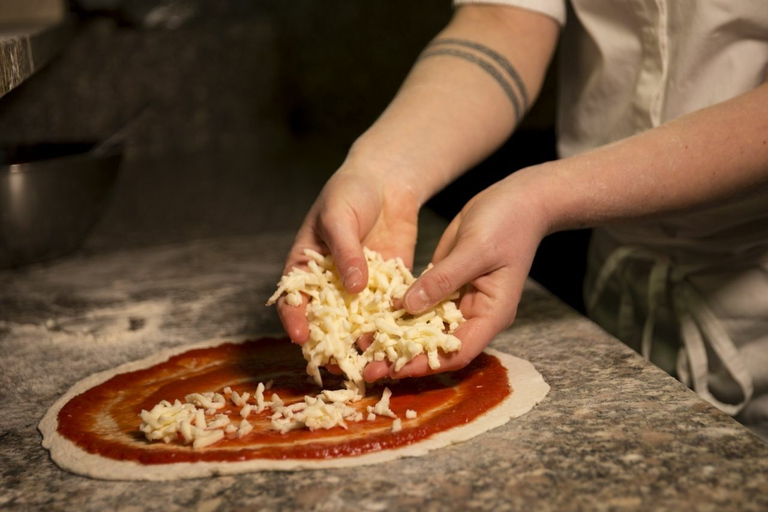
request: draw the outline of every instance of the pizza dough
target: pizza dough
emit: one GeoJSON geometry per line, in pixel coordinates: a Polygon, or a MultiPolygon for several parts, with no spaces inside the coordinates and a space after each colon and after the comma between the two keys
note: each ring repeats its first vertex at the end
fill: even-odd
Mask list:
{"type": "MultiPolygon", "coordinates": [[[[49,450],[53,459],[59,466],[72,472],[101,479],[126,480],[169,480],[268,470],[292,470],[348,467],[379,463],[406,457],[422,456],[433,450],[468,440],[527,412],[545,397],[550,388],[530,362],[487,348],[485,353],[497,359],[506,370],[506,377],[512,390],[500,403],[476,417],[470,422],[431,435],[414,443],[383,450],[332,458],[283,459],[279,458],[255,458],[250,460],[178,462],[145,464],[129,460],[119,460],[87,451],[59,431],[59,412],[74,398],[125,374],[151,369],[175,356],[182,355],[194,350],[221,347],[227,344],[242,344],[255,337],[241,337],[234,339],[217,339],[156,354],[148,358],[93,375],[79,382],[55,403],[41,421],[39,428],[43,435],[43,446],[49,450]]],[[[140,419],[136,416],[135,431],[123,434],[136,436],[140,419]]],[[[411,421],[402,415],[403,429],[411,421]]],[[[157,445],[146,443],[148,453],[157,445]]],[[[290,432],[286,434],[275,433],[276,436],[290,436],[290,432]]]]}

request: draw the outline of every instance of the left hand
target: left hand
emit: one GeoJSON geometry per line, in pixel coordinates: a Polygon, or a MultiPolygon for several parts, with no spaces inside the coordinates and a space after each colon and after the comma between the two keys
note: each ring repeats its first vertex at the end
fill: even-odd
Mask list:
{"type": "MultiPolygon", "coordinates": [[[[359,293],[368,284],[368,272],[363,247],[380,252],[386,258],[401,257],[407,266],[412,266],[414,248],[416,243],[419,203],[412,189],[402,180],[390,179],[386,163],[371,159],[348,158],[344,165],[335,173],[325,186],[304,220],[286,260],[283,275],[288,274],[294,267],[305,269],[307,260],[303,250],[311,249],[324,254],[331,252],[341,276],[357,276],[351,280],[344,278],[344,288],[351,293],[359,293]]],[[[277,310],[286,331],[293,342],[303,345],[309,337],[309,326],[306,316],[307,299],[299,306],[290,306],[282,296],[277,302],[277,310]]]]}

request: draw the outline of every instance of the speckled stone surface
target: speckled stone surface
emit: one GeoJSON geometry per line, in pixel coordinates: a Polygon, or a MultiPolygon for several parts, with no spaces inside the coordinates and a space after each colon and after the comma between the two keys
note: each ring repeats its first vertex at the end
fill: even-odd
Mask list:
{"type": "Polygon", "coordinates": [[[68,23],[52,24],[31,23],[24,25],[7,25],[0,26],[0,97],[19,85],[46,64],[64,45],[70,31],[68,23]]]}
{"type": "MultiPolygon", "coordinates": [[[[274,331],[280,327],[274,310],[263,305],[279,275],[292,232],[267,232],[250,236],[216,238],[87,255],[0,274],[0,398],[8,411],[0,420],[0,510],[22,510],[219,511],[239,509],[278,510],[764,510],[768,509],[768,445],[562,304],[533,282],[527,286],[516,323],[493,342],[494,347],[532,361],[552,387],[550,394],[533,412],[465,443],[436,451],[424,457],[344,470],[257,473],[168,483],[98,481],[59,470],[42,447],[37,425],[47,408],[74,383],[88,375],[158,351],[217,336],[274,331]]],[[[420,254],[428,254],[433,238],[427,230],[420,254]]]]}

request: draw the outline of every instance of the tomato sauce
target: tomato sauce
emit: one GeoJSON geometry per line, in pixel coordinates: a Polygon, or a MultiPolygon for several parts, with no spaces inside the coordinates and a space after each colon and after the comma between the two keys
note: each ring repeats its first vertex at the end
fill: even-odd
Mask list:
{"type": "MultiPolygon", "coordinates": [[[[276,392],[286,404],[302,400],[304,395],[316,395],[321,389],[308,380],[300,348],[285,339],[266,338],[238,343],[225,343],[216,347],[190,350],[148,368],[117,375],[71,399],[58,413],[58,432],[86,451],[109,458],[151,464],[204,461],[240,461],[256,459],[319,459],[347,457],[401,447],[427,439],[435,434],[470,422],[499,403],[512,392],[508,383],[506,370],[497,358],[483,353],[465,368],[459,371],[414,379],[406,379],[388,386],[392,391],[389,408],[402,420],[402,431],[391,432],[392,418],[377,416],[375,421],[348,422],[348,429],[293,430],[283,434],[270,428],[269,410],[247,417],[255,429],[244,437],[229,436],[216,444],[197,450],[179,440],[167,444],[147,441],[139,427],[141,409],[149,409],[162,400],[182,400],[189,393],[210,391],[221,392],[226,385],[240,393],[248,392],[253,396],[256,384],[273,380],[273,388],[265,393],[266,401],[276,392]],[[405,419],[405,413],[409,408],[419,413],[416,419],[405,419]]],[[[366,416],[366,406],[373,405],[380,399],[384,386],[380,385],[368,390],[366,398],[351,405],[366,416]]],[[[323,377],[326,390],[342,388],[342,378],[328,374],[323,377]]],[[[227,408],[216,412],[229,414],[235,426],[240,422],[239,409],[228,401],[227,408]]]]}

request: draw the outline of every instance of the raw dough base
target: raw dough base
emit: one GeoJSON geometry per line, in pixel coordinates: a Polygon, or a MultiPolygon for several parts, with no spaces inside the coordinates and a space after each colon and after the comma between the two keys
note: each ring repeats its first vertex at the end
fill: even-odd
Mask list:
{"type": "Polygon", "coordinates": [[[260,335],[224,339],[220,338],[157,353],[150,357],[92,375],[78,382],[52,406],[41,421],[38,428],[43,435],[42,445],[50,451],[52,459],[62,468],[75,473],[99,479],[114,480],[174,480],[270,470],[289,471],[294,470],[350,467],[381,463],[407,457],[425,456],[429,451],[466,441],[501,425],[528,412],[545,397],[550,388],[530,362],[489,348],[485,352],[498,358],[507,370],[508,379],[513,391],[503,402],[476,418],[471,423],[438,433],[423,441],[395,449],[356,456],[318,460],[284,460],[258,459],[236,462],[204,462],[143,465],[135,462],[115,460],[86,452],[57,431],[59,410],[71,399],[89,389],[102,383],[119,374],[144,369],[165,361],[172,356],[196,349],[214,347],[224,343],[237,343],[266,336],[260,335]]]}

